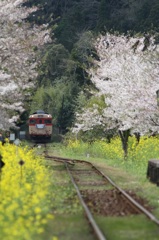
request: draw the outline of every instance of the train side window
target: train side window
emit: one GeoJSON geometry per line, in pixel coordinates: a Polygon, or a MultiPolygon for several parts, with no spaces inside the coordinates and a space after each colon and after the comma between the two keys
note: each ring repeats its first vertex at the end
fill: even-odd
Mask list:
{"type": "Polygon", "coordinates": [[[34,119],[30,119],[30,124],[35,124],[36,122],[36,120],[34,119]]]}

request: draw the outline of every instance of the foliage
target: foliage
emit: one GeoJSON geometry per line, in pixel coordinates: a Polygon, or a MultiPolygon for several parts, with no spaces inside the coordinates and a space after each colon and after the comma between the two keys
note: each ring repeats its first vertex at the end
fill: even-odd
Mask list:
{"type": "Polygon", "coordinates": [[[3,168],[1,173],[0,186],[0,203],[0,226],[1,238],[11,240],[17,239],[21,240],[23,239],[27,240],[34,239],[42,233],[47,222],[52,217],[49,213],[51,208],[49,192],[50,184],[50,176],[48,170],[43,164],[43,161],[40,157],[36,156],[33,150],[30,150],[26,147],[19,147],[6,143],[3,147],[0,143],[0,152],[2,159],[5,164],[3,168]]]}
{"type": "Polygon", "coordinates": [[[64,45],[67,49],[71,50],[75,42],[78,41],[78,34],[89,30],[98,31],[110,31],[110,30],[122,32],[132,31],[135,32],[139,31],[142,32],[147,32],[151,30],[158,31],[158,0],[153,0],[150,4],[150,0],[130,0],[132,1],[118,0],[114,1],[108,0],[98,0],[94,1],[88,0],[71,0],[65,1],[61,0],[59,1],[41,0],[37,1],[29,0],[26,4],[26,6],[38,6],[39,10],[35,14],[31,14],[29,20],[38,24],[49,23],[50,26],[57,25],[55,35],[58,41],[64,45]]]}
{"type": "Polygon", "coordinates": [[[89,143],[78,140],[69,140],[67,143],[66,149],[70,156],[71,155],[79,155],[82,153],[85,157],[89,155],[90,159],[91,157],[100,158],[104,158],[106,162],[114,166],[119,167],[124,167],[129,172],[131,168],[131,173],[135,173],[137,175],[144,176],[145,178],[149,159],[158,159],[159,157],[159,147],[158,149],[159,142],[159,138],[157,137],[141,137],[141,139],[139,143],[137,142],[135,137],[133,136],[129,138],[128,147],[129,148],[128,152],[129,152],[128,156],[126,160],[124,159],[124,155],[120,139],[119,137],[112,138],[110,142],[106,140],[99,140],[95,141],[90,144],[89,143]]]}
{"type": "Polygon", "coordinates": [[[137,21],[135,26],[135,30],[138,31],[150,31],[154,30],[158,32],[159,30],[158,24],[159,22],[159,14],[158,16],[159,10],[159,5],[157,0],[153,0],[151,3],[147,0],[146,0],[142,2],[144,3],[143,4],[142,8],[139,9],[137,13],[137,21]]]}
{"type": "Polygon", "coordinates": [[[42,61],[40,69],[39,67],[38,85],[41,86],[45,86],[52,85],[56,80],[56,79],[62,77],[60,76],[65,76],[68,70],[69,60],[68,61],[69,56],[69,52],[65,49],[63,45],[59,44],[52,44],[54,45],[49,45],[45,51],[44,56],[42,56],[42,61]]]}
{"type": "Polygon", "coordinates": [[[63,78],[63,81],[55,84],[53,87],[42,87],[37,90],[33,98],[32,104],[31,107],[31,112],[33,112],[37,110],[38,109],[43,109],[43,110],[52,114],[54,126],[60,127],[61,131],[66,131],[66,128],[72,125],[72,121],[74,120],[74,112],[76,96],[78,91],[78,85],[74,82],[67,80],[65,83],[63,78]]]}
{"type": "Polygon", "coordinates": [[[123,157],[123,154],[121,146],[121,143],[119,138],[115,138],[111,140],[111,143],[109,143],[105,140],[97,140],[93,142],[90,143],[81,141],[79,140],[73,141],[69,140],[68,143],[67,147],[68,151],[78,154],[81,152],[82,153],[86,156],[88,154],[90,155],[88,156],[104,158],[107,156],[108,159],[114,159],[116,156],[116,159],[120,159],[120,161],[123,157]]]}
{"type": "Polygon", "coordinates": [[[72,80],[78,82],[78,84],[82,87],[83,85],[90,84],[90,83],[87,72],[86,73],[86,68],[92,64],[93,59],[91,56],[95,55],[95,51],[92,40],[93,36],[91,32],[87,32],[82,35],[81,36],[79,40],[74,46],[71,53],[70,54],[63,45],[59,44],[50,44],[41,55],[41,64],[39,68],[38,83],[39,86],[44,86],[53,85],[56,81],[60,82],[62,77],[69,78],[69,80],[72,80]]]}
{"type": "Polygon", "coordinates": [[[90,31],[86,31],[83,33],[79,34],[79,36],[78,40],[74,45],[72,49],[71,54],[72,59],[76,61],[79,69],[77,70],[80,71],[81,71],[82,76],[81,74],[80,83],[83,85],[90,84],[90,80],[87,73],[87,68],[93,65],[93,58],[97,56],[96,51],[94,47],[94,36],[92,32],[90,31]]]}

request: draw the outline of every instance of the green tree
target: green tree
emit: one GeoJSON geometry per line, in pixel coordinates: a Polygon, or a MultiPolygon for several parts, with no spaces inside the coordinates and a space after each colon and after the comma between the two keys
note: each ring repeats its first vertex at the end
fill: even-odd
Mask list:
{"type": "Polygon", "coordinates": [[[42,59],[42,63],[40,67],[38,80],[39,86],[44,85],[42,86],[47,86],[51,84],[51,85],[55,82],[56,78],[60,78],[61,76],[65,75],[68,70],[67,67],[68,66],[69,52],[65,49],[63,45],[59,44],[53,44],[47,48],[45,53],[42,59]]]}
{"type": "Polygon", "coordinates": [[[86,31],[88,32],[81,33],[80,36],[79,40],[75,43],[73,48],[71,52],[71,56],[74,61],[76,61],[77,65],[77,71],[76,71],[79,75],[77,76],[77,80],[81,86],[86,84],[90,85],[91,83],[88,76],[87,71],[88,67],[89,67],[92,65],[93,61],[93,57],[96,57],[97,55],[93,44],[94,40],[94,37],[92,32],[90,31],[86,31]]]}
{"type": "Polygon", "coordinates": [[[111,20],[111,15],[112,9],[111,4],[111,0],[102,0],[100,1],[99,12],[98,11],[99,16],[97,25],[97,29],[102,30],[105,28],[103,27],[110,28],[111,20]]]}
{"type": "Polygon", "coordinates": [[[69,81],[67,80],[66,82],[62,81],[58,83],[57,83],[52,87],[40,87],[36,92],[33,98],[32,104],[31,107],[31,112],[35,112],[36,110],[41,109],[52,114],[53,118],[54,125],[58,127],[59,127],[62,132],[66,132],[67,131],[67,127],[71,127],[74,117],[74,110],[76,103],[76,98],[78,94],[79,89],[77,84],[75,82],[69,81]]]}

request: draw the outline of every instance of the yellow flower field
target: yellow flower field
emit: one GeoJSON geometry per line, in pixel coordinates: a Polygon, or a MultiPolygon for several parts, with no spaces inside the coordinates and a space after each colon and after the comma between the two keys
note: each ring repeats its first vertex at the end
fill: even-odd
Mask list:
{"type": "Polygon", "coordinates": [[[126,159],[124,157],[124,153],[122,147],[121,138],[117,137],[112,138],[110,142],[107,142],[107,140],[97,140],[95,141],[91,144],[77,140],[73,141],[69,141],[67,146],[66,149],[70,155],[77,154],[81,155],[83,153],[84,157],[85,156],[89,155],[89,157],[96,157],[105,159],[105,161],[111,165],[124,168],[127,170],[139,175],[143,175],[145,177],[149,160],[152,159],[159,159],[159,138],[157,137],[153,137],[143,136],[140,138],[140,142],[138,144],[136,139],[133,135],[129,137],[128,146],[128,155],[126,159]]]}
{"type": "Polygon", "coordinates": [[[53,217],[49,214],[50,208],[48,193],[50,184],[49,178],[49,174],[47,169],[42,163],[43,159],[42,159],[35,154],[33,150],[29,150],[26,146],[24,148],[7,143],[3,147],[0,142],[0,153],[2,157],[2,160],[5,164],[2,169],[0,173],[0,239],[7,240],[12,240],[16,239],[21,240],[28,240],[35,239],[34,237],[40,234],[44,231],[44,227],[50,217],[53,217]]]}

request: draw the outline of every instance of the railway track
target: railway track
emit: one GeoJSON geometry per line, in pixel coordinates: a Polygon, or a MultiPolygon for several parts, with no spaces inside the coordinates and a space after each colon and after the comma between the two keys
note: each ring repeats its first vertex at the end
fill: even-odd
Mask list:
{"type": "Polygon", "coordinates": [[[154,223],[159,226],[159,221],[151,212],[151,208],[147,204],[132,191],[126,191],[122,189],[118,186],[106,175],[93,164],[90,162],[82,160],[78,160],[53,156],[49,156],[46,149],[45,154],[46,160],[51,160],[65,165],[66,169],[75,188],[79,199],[84,209],[87,218],[98,240],[103,240],[108,239],[98,225],[94,217],[94,215],[98,214],[106,216],[125,216],[137,214],[144,214],[148,219],[154,223]]]}

